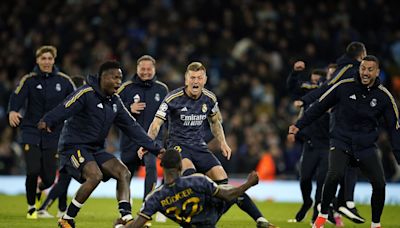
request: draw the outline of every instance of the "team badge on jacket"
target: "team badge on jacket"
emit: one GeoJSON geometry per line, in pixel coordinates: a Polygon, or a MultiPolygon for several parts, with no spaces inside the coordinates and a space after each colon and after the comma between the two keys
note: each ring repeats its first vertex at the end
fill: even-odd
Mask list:
{"type": "Polygon", "coordinates": [[[133,98],[134,103],[136,103],[140,102],[140,98],[139,94],[136,94],[133,98]]]}
{"type": "Polygon", "coordinates": [[[58,92],[61,91],[61,87],[60,83],[57,83],[55,88],[57,92],[58,90],[58,92]]]}
{"type": "Polygon", "coordinates": [[[117,105],[115,104],[113,104],[113,112],[116,113],[117,111],[117,105]]]}
{"type": "Polygon", "coordinates": [[[202,106],[202,111],[203,113],[207,112],[207,106],[208,105],[204,104],[202,106]]]}
{"type": "Polygon", "coordinates": [[[160,94],[158,93],[156,93],[154,98],[156,102],[157,100],[157,102],[160,101],[160,94]]]}
{"type": "Polygon", "coordinates": [[[370,103],[371,108],[372,107],[375,107],[377,104],[377,99],[373,98],[370,103]]]}

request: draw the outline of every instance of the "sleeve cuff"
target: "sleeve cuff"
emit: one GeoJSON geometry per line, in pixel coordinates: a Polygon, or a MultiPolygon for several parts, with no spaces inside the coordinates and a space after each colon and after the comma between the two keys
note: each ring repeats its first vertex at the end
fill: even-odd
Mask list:
{"type": "Polygon", "coordinates": [[[138,215],[143,217],[147,219],[148,220],[152,220],[152,217],[145,214],[141,212],[139,212],[138,215]]]}

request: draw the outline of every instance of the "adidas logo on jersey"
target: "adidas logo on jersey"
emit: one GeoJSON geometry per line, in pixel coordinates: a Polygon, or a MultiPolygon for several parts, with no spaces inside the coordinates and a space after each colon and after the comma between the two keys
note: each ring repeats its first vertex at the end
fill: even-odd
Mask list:
{"type": "Polygon", "coordinates": [[[179,111],[184,112],[188,111],[187,107],[184,107],[179,111]]]}
{"type": "Polygon", "coordinates": [[[97,107],[101,109],[103,109],[103,107],[102,103],[98,103],[100,104],[97,104],[97,107]]]}
{"type": "Polygon", "coordinates": [[[39,84],[35,87],[40,90],[44,88],[41,86],[43,85],[39,84]]]}
{"type": "Polygon", "coordinates": [[[357,99],[355,94],[354,94],[349,97],[349,98],[355,100],[357,99]]]}

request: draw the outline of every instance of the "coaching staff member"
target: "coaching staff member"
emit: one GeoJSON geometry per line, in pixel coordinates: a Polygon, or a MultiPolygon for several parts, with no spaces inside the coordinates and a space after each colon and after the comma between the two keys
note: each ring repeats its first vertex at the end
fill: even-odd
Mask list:
{"type": "Polygon", "coordinates": [[[295,125],[290,125],[288,139],[293,138],[296,133],[301,129],[309,125],[331,107],[335,106],[334,115],[335,121],[332,129],[331,152],[329,156],[329,165],[327,177],[326,176],[322,197],[321,211],[313,226],[317,228],[323,227],[326,221],[329,205],[335,195],[338,183],[343,176],[347,166],[352,162],[358,165],[363,173],[370,181],[373,190],[371,198],[372,218],[371,228],[380,227],[380,218],[383,210],[385,198],[385,180],[381,161],[378,155],[377,147],[375,143],[378,138],[378,125],[380,117],[384,117],[391,140],[393,151],[398,163],[400,163],[400,151],[399,116],[398,109],[393,97],[390,93],[380,82],[378,76],[380,71],[378,59],[375,56],[369,55],[362,59],[358,74],[354,77],[340,81],[323,94],[317,102],[305,112],[303,117],[298,120],[295,125]]]}

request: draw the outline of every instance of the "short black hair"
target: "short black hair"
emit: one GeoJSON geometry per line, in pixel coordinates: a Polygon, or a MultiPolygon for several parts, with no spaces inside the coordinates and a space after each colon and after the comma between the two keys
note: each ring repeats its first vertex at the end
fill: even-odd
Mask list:
{"type": "Polygon", "coordinates": [[[351,42],[346,48],[346,55],[351,58],[353,58],[355,59],[361,55],[361,53],[365,51],[366,49],[364,44],[360,42],[354,41],[355,42],[351,42]]]}
{"type": "Polygon", "coordinates": [[[108,61],[107,61],[102,64],[101,65],[99,69],[98,75],[99,75],[100,78],[103,72],[108,70],[111,69],[121,69],[121,65],[118,61],[114,60],[110,60],[108,61]]]}
{"type": "Polygon", "coordinates": [[[179,151],[171,148],[172,149],[167,149],[165,153],[163,155],[161,159],[161,166],[166,169],[170,169],[174,168],[179,169],[181,166],[181,161],[182,159],[179,151]]]}
{"type": "Polygon", "coordinates": [[[376,56],[372,55],[368,55],[366,56],[361,60],[366,61],[371,61],[375,62],[378,68],[379,68],[380,63],[379,62],[378,58],[376,56]]]}

